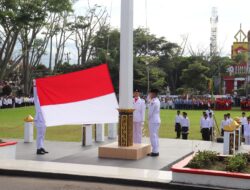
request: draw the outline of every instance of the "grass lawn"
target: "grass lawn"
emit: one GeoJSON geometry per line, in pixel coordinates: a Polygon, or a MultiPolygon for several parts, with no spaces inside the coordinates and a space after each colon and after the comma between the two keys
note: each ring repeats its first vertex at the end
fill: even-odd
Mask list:
{"type": "MultiPolygon", "coordinates": [[[[24,119],[27,115],[31,114],[33,117],[35,113],[34,107],[24,107],[26,108],[4,109],[0,109],[0,138],[6,139],[10,138],[14,138],[23,139],[23,131],[24,119]]],[[[62,141],[81,141],[81,126],[61,126],[57,127],[53,127],[47,128],[46,138],[47,140],[62,141]]],[[[176,110],[161,110],[161,117],[162,121],[159,135],[163,138],[175,138],[174,125],[174,121],[176,110]]],[[[188,115],[191,124],[190,131],[189,139],[201,139],[201,137],[199,125],[200,119],[202,112],[201,110],[187,110],[188,115]]],[[[223,118],[223,114],[228,112],[222,111],[215,111],[215,116],[219,126],[220,122],[223,118]]],[[[230,111],[232,117],[241,116],[241,112],[238,108],[230,111]]],[[[147,126],[147,122],[145,122],[145,126],[147,126]]]]}

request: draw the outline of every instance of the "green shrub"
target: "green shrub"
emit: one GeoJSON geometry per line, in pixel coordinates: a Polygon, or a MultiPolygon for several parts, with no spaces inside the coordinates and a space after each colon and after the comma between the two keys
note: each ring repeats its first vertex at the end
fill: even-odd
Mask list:
{"type": "Polygon", "coordinates": [[[238,154],[236,155],[235,155],[226,159],[226,171],[236,172],[240,172],[244,170],[247,166],[248,162],[248,155],[246,154],[238,154]]]}
{"type": "Polygon", "coordinates": [[[192,168],[205,168],[203,169],[209,168],[213,163],[214,165],[214,162],[218,160],[218,153],[217,153],[213,151],[198,151],[193,158],[188,164],[187,167],[192,168]]]}

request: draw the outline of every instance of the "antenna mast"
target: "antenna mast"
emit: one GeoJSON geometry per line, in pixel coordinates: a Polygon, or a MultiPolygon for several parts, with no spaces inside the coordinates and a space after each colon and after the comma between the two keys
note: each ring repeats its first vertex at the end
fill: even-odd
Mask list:
{"type": "Polygon", "coordinates": [[[218,16],[218,12],[217,7],[212,7],[212,14],[210,19],[211,27],[210,45],[210,56],[214,56],[217,55],[218,51],[217,46],[217,30],[218,16]]]}

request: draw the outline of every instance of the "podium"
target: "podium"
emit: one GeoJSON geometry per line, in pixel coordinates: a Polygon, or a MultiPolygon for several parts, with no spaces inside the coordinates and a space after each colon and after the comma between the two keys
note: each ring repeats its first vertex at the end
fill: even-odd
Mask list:
{"type": "Polygon", "coordinates": [[[236,140],[235,135],[236,137],[235,133],[235,129],[234,131],[224,131],[224,138],[223,153],[225,155],[231,155],[235,154],[235,143],[236,145],[235,141],[236,143],[235,138],[236,140]]]}

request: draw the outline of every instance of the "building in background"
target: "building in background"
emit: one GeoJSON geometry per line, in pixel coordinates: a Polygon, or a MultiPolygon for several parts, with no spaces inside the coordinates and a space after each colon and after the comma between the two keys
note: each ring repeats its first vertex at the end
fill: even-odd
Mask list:
{"type": "Polygon", "coordinates": [[[235,43],[234,41],[231,50],[231,57],[233,61],[234,59],[234,64],[228,67],[228,75],[223,77],[223,93],[226,94],[232,94],[237,95],[237,91],[240,89],[244,88],[246,80],[247,75],[248,51],[249,47],[248,43],[247,36],[243,31],[240,24],[240,29],[236,34],[234,37],[235,39],[235,43]]]}

